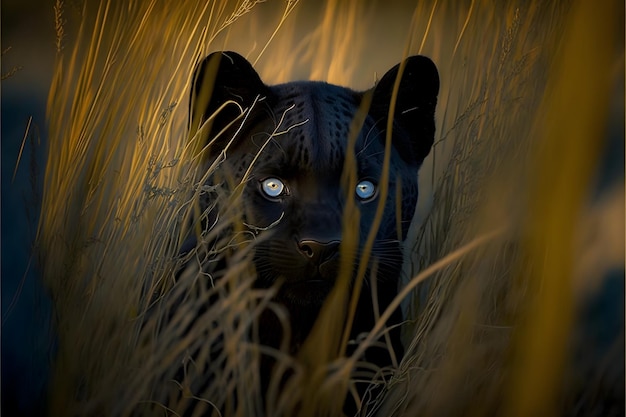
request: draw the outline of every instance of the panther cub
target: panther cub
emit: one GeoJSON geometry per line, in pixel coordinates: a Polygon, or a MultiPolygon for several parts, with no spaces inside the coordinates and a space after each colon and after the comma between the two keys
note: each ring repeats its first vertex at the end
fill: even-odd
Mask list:
{"type": "MultiPolygon", "coordinates": [[[[389,70],[371,90],[360,92],[322,82],[300,81],[271,86],[264,84],[248,60],[233,52],[215,52],[201,61],[194,74],[190,107],[190,136],[199,135],[207,146],[204,155],[207,167],[220,158],[218,169],[208,181],[233,189],[241,183],[242,223],[259,237],[254,246],[255,285],[261,289],[278,285],[275,301],[289,312],[291,328],[290,351],[296,353],[310,332],[324,302],[336,283],[345,231],[343,227],[345,206],[352,200],[359,211],[357,244],[353,261],[355,276],[365,243],[375,218],[380,199],[384,197],[384,212],[374,240],[358,302],[351,331],[351,339],[373,328],[375,320],[370,281],[376,279],[378,310],[383,311],[397,294],[402,264],[402,245],[413,217],[418,196],[417,173],[433,143],[435,127],[434,116],[439,86],[438,72],[432,61],[424,56],[413,56],[389,70]],[[343,180],[346,157],[350,152],[356,159],[354,187],[346,190],[347,181],[343,180]],[[347,148],[353,122],[359,115],[361,124],[352,149],[347,148]],[[387,178],[383,175],[387,132],[392,128],[387,178]]],[[[271,314],[264,314],[259,325],[261,343],[278,346],[282,333],[279,323],[271,314]]],[[[400,337],[401,310],[396,310],[387,324],[395,356],[400,358],[404,352],[400,337]]],[[[378,367],[390,366],[391,362],[387,349],[369,348],[364,359],[378,367]]],[[[262,376],[265,385],[268,377],[262,376]]]]}

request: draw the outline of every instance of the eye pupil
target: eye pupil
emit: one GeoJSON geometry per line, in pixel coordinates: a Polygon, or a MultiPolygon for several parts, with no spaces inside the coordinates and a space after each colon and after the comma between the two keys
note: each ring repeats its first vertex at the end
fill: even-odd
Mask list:
{"type": "Polygon", "coordinates": [[[376,189],[375,185],[371,181],[363,180],[357,184],[356,188],[356,192],[357,196],[361,199],[368,199],[374,196],[376,189]]]}
{"type": "Polygon", "coordinates": [[[285,191],[285,187],[281,180],[274,178],[269,178],[262,181],[261,186],[263,193],[272,198],[279,197],[285,191]]]}

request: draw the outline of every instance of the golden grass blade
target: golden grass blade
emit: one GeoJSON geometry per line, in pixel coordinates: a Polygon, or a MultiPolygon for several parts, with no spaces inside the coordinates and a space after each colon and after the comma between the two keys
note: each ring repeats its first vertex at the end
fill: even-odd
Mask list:
{"type": "Polygon", "coordinates": [[[568,345],[574,317],[573,267],[575,263],[572,244],[579,219],[579,212],[586,200],[604,141],[605,130],[613,80],[609,77],[597,78],[597,68],[610,68],[615,56],[611,40],[618,37],[617,4],[608,2],[600,6],[581,1],[576,4],[568,23],[564,39],[563,55],[553,70],[550,89],[545,98],[539,131],[541,142],[536,175],[532,185],[534,193],[529,210],[528,227],[532,237],[529,250],[538,263],[537,279],[538,293],[523,336],[519,339],[519,359],[517,377],[510,392],[508,415],[514,416],[541,415],[554,415],[559,410],[555,395],[559,390],[560,379],[566,365],[568,345]],[[554,165],[553,158],[558,152],[560,163],[554,165]],[[589,42],[591,38],[601,39],[600,44],[589,42]]]}

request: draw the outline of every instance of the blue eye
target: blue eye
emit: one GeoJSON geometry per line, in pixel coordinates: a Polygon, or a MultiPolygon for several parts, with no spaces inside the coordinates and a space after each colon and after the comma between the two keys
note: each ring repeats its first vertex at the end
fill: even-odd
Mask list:
{"type": "Polygon", "coordinates": [[[286,190],[286,188],[282,181],[276,178],[268,178],[263,180],[261,184],[261,189],[265,195],[272,198],[276,198],[282,195],[286,190]]]}
{"type": "Polygon", "coordinates": [[[356,190],[355,191],[358,198],[362,200],[366,200],[371,198],[375,195],[376,191],[376,186],[372,182],[367,180],[364,180],[359,182],[356,186],[356,190]]]}

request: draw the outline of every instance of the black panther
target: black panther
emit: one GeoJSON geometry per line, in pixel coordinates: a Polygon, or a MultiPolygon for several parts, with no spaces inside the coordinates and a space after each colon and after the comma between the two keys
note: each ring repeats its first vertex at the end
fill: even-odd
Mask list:
{"type": "MultiPolygon", "coordinates": [[[[433,144],[435,128],[434,116],[439,88],[438,72],[432,61],[424,56],[413,56],[392,68],[369,90],[361,92],[323,82],[303,81],[270,86],[265,84],[249,62],[235,52],[215,52],[201,61],[194,72],[190,103],[189,135],[204,147],[202,155],[205,167],[214,166],[207,183],[229,193],[238,193],[241,206],[239,227],[256,234],[253,257],[257,288],[278,287],[274,300],[289,312],[291,330],[289,344],[290,354],[296,354],[308,336],[324,302],[337,282],[342,256],[351,256],[354,267],[349,278],[355,282],[357,266],[364,256],[364,249],[369,233],[375,233],[362,285],[351,282],[351,288],[359,288],[358,301],[350,333],[352,339],[373,328],[375,321],[371,280],[376,280],[378,308],[383,311],[397,294],[403,259],[403,245],[414,214],[418,196],[417,173],[433,144]],[[356,238],[350,250],[345,248],[345,211],[350,202],[359,216],[352,232],[356,238]],[[372,232],[379,203],[384,207],[377,229],[372,232]],[[353,156],[351,167],[346,161],[349,155],[353,156]],[[391,143],[386,154],[385,147],[389,137],[391,143]]],[[[260,317],[259,338],[262,344],[278,347],[283,334],[280,323],[268,311],[260,317]]],[[[398,308],[387,323],[392,347],[397,358],[403,354],[400,331],[402,313],[398,308]]],[[[392,364],[387,349],[369,348],[362,359],[382,368],[392,364]]],[[[217,221],[219,207],[207,208],[212,204],[209,192],[202,201],[201,210],[210,214],[203,220],[205,230],[217,221]]],[[[267,386],[271,360],[262,363],[262,382],[267,386]]],[[[355,412],[355,403],[344,407],[347,413],[355,412]]],[[[187,249],[198,243],[193,237],[187,249]]]]}

